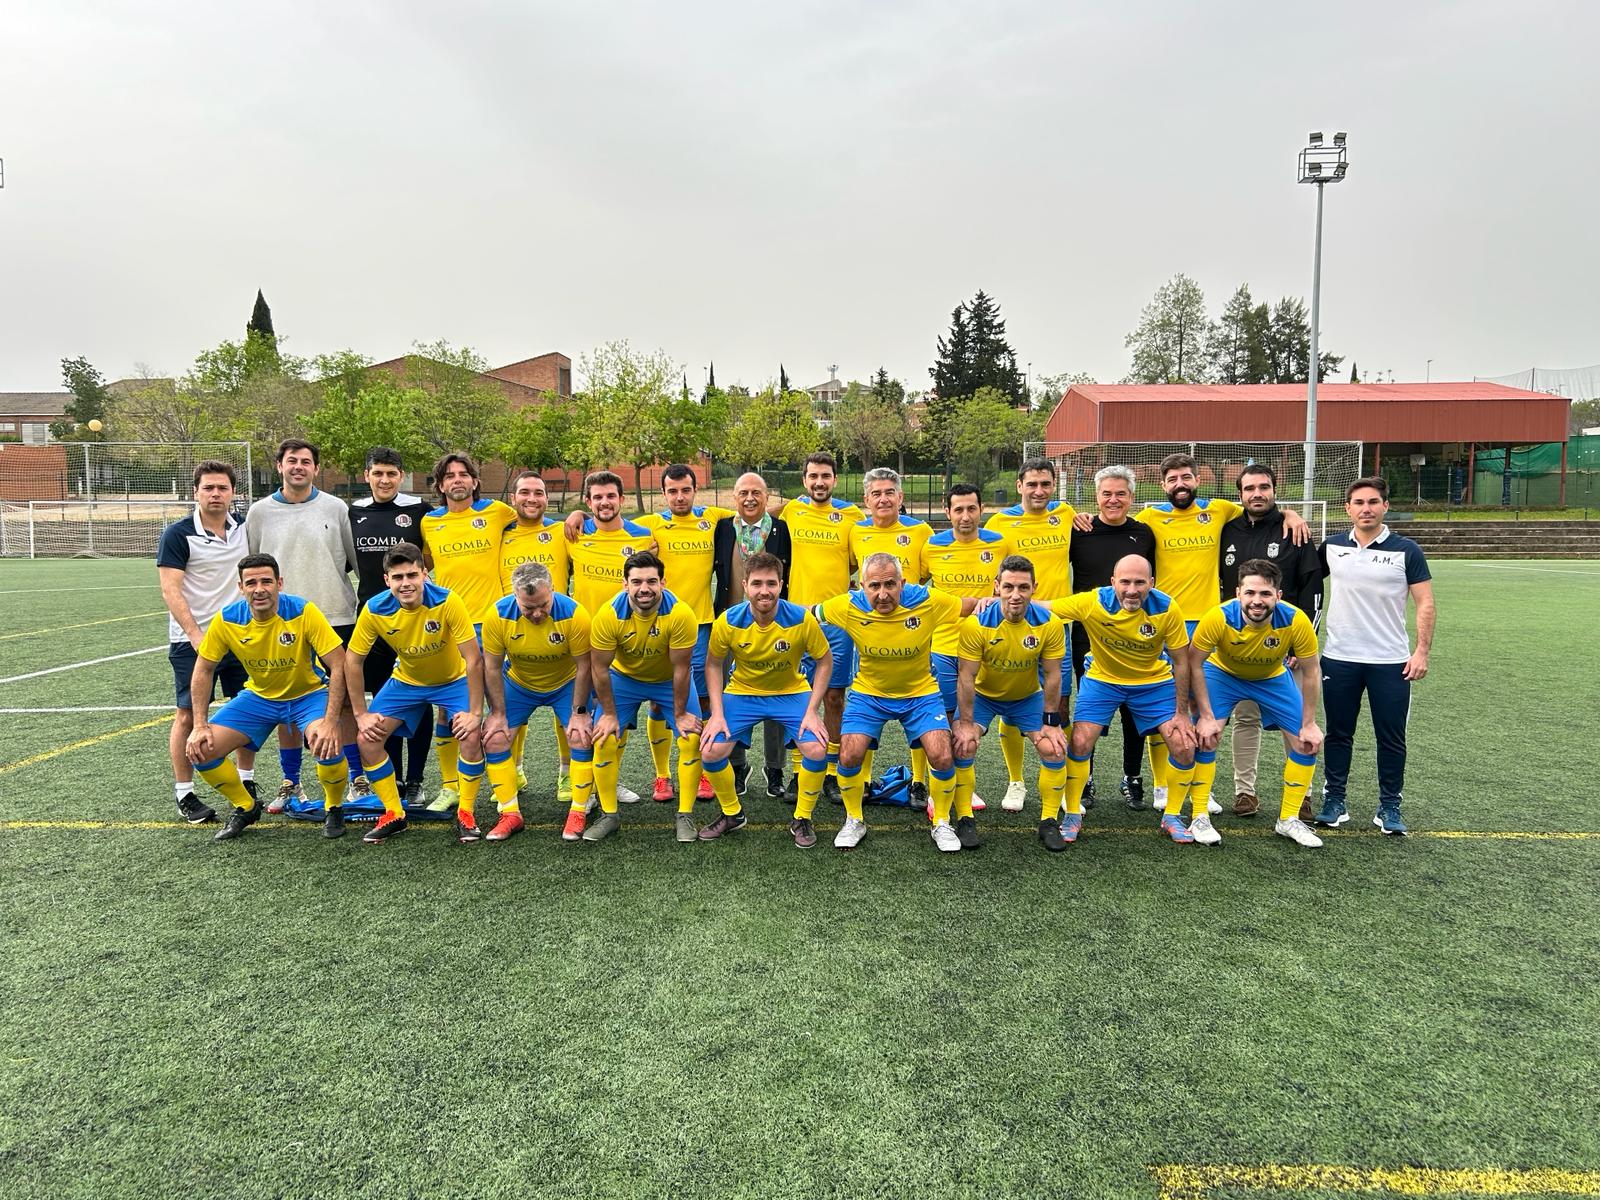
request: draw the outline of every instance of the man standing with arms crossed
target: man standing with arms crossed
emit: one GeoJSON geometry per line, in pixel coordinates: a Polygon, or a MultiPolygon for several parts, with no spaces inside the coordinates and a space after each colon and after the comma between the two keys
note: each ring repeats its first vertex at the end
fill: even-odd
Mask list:
{"type": "MultiPolygon", "coordinates": [[[[1245,466],[1235,482],[1244,512],[1226,523],[1222,529],[1220,574],[1223,603],[1238,596],[1241,563],[1261,558],[1274,564],[1281,573],[1283,596],[1307,617],[1314,631],[1321,616],[1322,566],[1318,550],[1309,539],[1298,544],[1283,535],[1283,519],[1275,498],[1276,474],[1272,467],[1264,463],[1245,466]]],[[[1231,723],[1234,788],[1233,815],[1240,817],[1254,816],[1259,808],[1256,785],[1261,735],[1261,710],[1253,700],[1243,699],[1234,710],[1231,723]]],[[[1309,799],[1297,816],[1308,823],[1313,817],[1309,799]]]]}
{"type": "MultiPolygon", "coordinates": [[[[216,820],[215,811],[195,797],[193,765],[185,749],[194,726],[192,683],[197,651],[213,618],[237,595],[236,565],[249,553],[244,523],[230,515],[237,479],[233,465],[215,459],[200,462],[192,472],[195,512],[163,530],[157,553],[157,570],[161,593],[169,614],[169,660],[174,676],[176,705],[168,746],[175,779],[175,800],[180,817],[192,825],[216,820]]],[[[224,698],[237,696],[246,685],[246,671],[236,658],[226,654],[218,664],[224,698]]],[[[239,770],[247,790],[254,796],[254,751],[239,749],[239,770]]]]}
{"type": "MultiPolygon", "coordinates": [[[[403,540],[415,544],[421,536],[419,523],[429,509],[423,498],[400,492],[404,471],[402,457],[392,448],[378,447],[367,452],[363,477],[371,493],[349,505],[357,562],[357,610],[386,589],[383,568],[384,555],[403,540]]],[[[433,737],[432,727],[426,725],[408,739],[396,734],[386,746],[398,779],[405,779],[401,789],[402,804],[408,811],[425,808],[422,780],[433,737]]],[[[364,662],[365,693],[373,696],[393,674],[396,659],[388,642],[378,640],[364,662]]]]}
{"type": "MultiPolygon", "coordinates": [[[[343,643],[347,645],[356,620],[357,599],[348,574],[358,565],[348,506],[340,499],[315,487],[314,481],[321,467],[318,448],[302,439],[287,439],[278,446],[276,464],[280,477],[280,490],[254,503],[247,514],[246,531],[250,554],[272,554],[297,594],[316,606],[343,643]]],[[[266,811],[276,814],[291,806],[309,806],[300,784],[302,748],[299,730],[283,725],[278,732],[280,761],[285,779],[266,811]]],[[[362,773],[353,717],[347,709],[331,715],[341,723],[345,755],[353,781],[349,799],[359,800],[372,794],[362,773]]]]}
{"type": "MultiPolygon", "coordinates": [[[[1116,564],[1130,553],[1155,561],[1156,537],[1148,526],[1130,518],[1136,487],[1136,475],[1130,467],[1115,464],[1098,470],[1094,477],[1097,512],[1087,528],[1076,528],[1069,553],[1075,595],[1110,585],[1116,564]]],[[[1120,706],[1123,763],[1120,790],[1125,805],[1132,810],[1144,809],[1144,789],[1141,773],[1145,744],[1127,704],[1120,706]]],[[[1072,668],[1076,679],[1082,682],[1090,643],[1082,625],[1074,623],[1071,634],[1072,668]]],[[[1091,761],[1091,776],[1085,787],[1083,807],[1093,808],[1094,786],[1091,761]]]]}
{"type": "Polygon", "coordinates": [[[1403,836],[1408,831],[1401,818],[1411,687],[1427,675],[1437,611],[1426,558],[1417,543],[1390,532],[1383,519],[1388,510],[1387,483],[1379,477],[1358,479],[1345,490],[1345,509],[1353,525],[1349,532],[1330,537],[1320,550],[1332,586],[1324,628],[1323,699],[1327,725],[1323,806],[1315,819],[1318,826],[1335,827],[1347,821],[1346,790],[1354,736],[1363,693],[1367,696],[1377,747],[1379,799],[1373,822],[1385,834],[1403,836]],[[1416,610],[1417,645],[1411,651],[1406,625],[1407,600],[1416,610]]]}
{"type": "MultiPolygon", "coordinates": [[[[1019,468],[1016,484],[1021,502],[993,515],[984,527],[1008,537],[1013,552],[1031,560],[1036,574],[1035,602],[1043,604],[1072,595],[1069,551],[1074,534],[1074,518],[1089,524],[1071,505],[1055,498],[1058,480],[1055,464],[1045,457],[1024,461],[1019,468]]],[[[1020,812],[1026,803],[1026,786],[1023,779],[1023,734],[1001,719],[1001,744],[1009,779],[1002,806],[1005,811],[1020,812]]],[[[1063,689],[1059,714],[1065,722],[1070,714],[1069,689],[1063,689]]]]}
{"type": "MultiPolygon", "coordinates": [[[[790,600],[809,608],[850,592],[851,567],[849,530],[864,519],[861,508],[833,496],[837,470],[832,455],[819,451],[806,457],[802,479],[806,494],[786,502],[780,514],[790,531],[793,559],[789,582],[790,600]]],[[[819,616],[833,655],[823,716],[829,736],[827,753],[830,772],[838,771],[841,721],[845,702],[845,689],[855,677],[856,649],[848,633],[819,616]]],[[[824,780],[823,795],[836,802],[842,800],[838,775],[830,773],[824,780]]],[[[799,763],[795,762],[791,785],[797,795],[799,763]]]]}

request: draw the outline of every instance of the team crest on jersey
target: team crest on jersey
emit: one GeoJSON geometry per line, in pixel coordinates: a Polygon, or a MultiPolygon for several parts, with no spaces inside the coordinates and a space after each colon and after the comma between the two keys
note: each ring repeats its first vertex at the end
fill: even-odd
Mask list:
{"type": "Polygon", "coordinates": [[[486,518],[480,516],[474,518],[471,522],[472,527],[476,529],[485,529],[488,523],[486,518]]]}
{"type": "Polygon", "coordinates": [[[1270,635],[1264,639],[1263,645],[1266,649],[1273,650],[1278,648],[1281,643],[1280,637],[1274,635],[1270,635]]]}
{"type": "Polygon", "coordinates": [[[424,625],[424,631],[429,634],[438,633],[442,627],[441,623],[435,619],[428,619],[424,625]]]}
{"type": "Polygon", "coordinates": [[[791,643],[785,639],[780,639],[774,643],[774,650],[779,653],[787,652],[791,647],[791,643]]]}
{"type": "Polygon", "coordinates": [[[991,563],[994,558],[993,552],[988,550],[984,550],[980,552],[980,561],[986,564],[991,563]]]}
{"type": "Polygon", "coordinates": [[[400,513],[395,515],[394,520],[396,527],[401,528],[409,528],[413,522],[412,517],[408,514],[400,513]]]}
{"type": "Polygon", "coordinates": [[[653,621],[647,633],[648,638],[658,636],[659,632],[659,627],[657,623],[653,621]]]}
{"type": "Polygon", "coordinates": [[[635,552],[634,547],[630,545],[622,547],[620,552],[623,558],[631,557],[635,552]]]}
{"type": "Polygon", "coordinates": [[[1224,561],[1225,565],[1232,566],[1236,560],[1236,555],[1233,553],[1228,553],[1225,557],[1224,561]]]}
{"type": "Polygon", "coordinates": [[[537,540],[542,543],[549,543],[551,540],[551,534],[547,531],[541,531],[537,536],[537,540]]]}
{"type": "Polygon", "coordinates": [[[294,644],[296,640],[295,634],[290,631],[283,631],[278,637],[278,641],[280,645],[289,646],[294,644]]]}
{"type": "Polygon", "coordinates": [[[1060,523],[1060,518],[1053,514],[1048,516],[1047,523],[1052,526],[1058,526],[1060,523]]]}
{"type": "Polygon", "coordinates": [[[896,544],[902,546],[908,546],[911,540],[909,534],[901,534],[896,537],[896,544]]]}
{"type": "Polygon", "coordinates": [[[1197,517],[1197,523],[1204,525],[1210,523],[1212,518],[1209,512],[1202,511],[1197,517]]]}
{"type": "Polygon", "coordinates": [[[830,511],[829,516],[829,520],[834,523],[839,523],[842,519],[841,514],[837,511],[830,511]]]}
{"type": "Polygon", "coordinates": [[[562,644],[565,640],[564,634],[557,630],[551,632],[548,636],[549,642],[553,645],[557,645],[562,644]]]}
{"type": "Polygon", "coordinates": [[[1269,559],[1277,557],[1279,553],[1280,543],[1269,543],[1267,553],[1269,559]]]}
{"type": "Polygon", "coordinates": [[[915,616],[911,616],[905,619],[904,624],[905,628],[909,630],[914,630],[920,627],[921,621],[919,617],[915,616]]]}
{"type": "Polygon", "coordinates": [[[706,531],[710,529],[710,525],[708,521],[704,519],[700,519],[697,524],[697,528],[702,531],[706,531]]]}
{"type": "Polygon", "coordinates": [[[1154,638],[1157,632],[1153,624],[1149,622],[1144,622],[1139,625],[1138,632],[1140,636],[1147,639],[1154,638]]]}
{"type": "Polygon", "coordinates": [[[1024,649],[1031,650],[1038,648],[1040,644],[1039,638],[1035,635],[1029,633],[1022,641],[1022,645],[1024,649]]]}

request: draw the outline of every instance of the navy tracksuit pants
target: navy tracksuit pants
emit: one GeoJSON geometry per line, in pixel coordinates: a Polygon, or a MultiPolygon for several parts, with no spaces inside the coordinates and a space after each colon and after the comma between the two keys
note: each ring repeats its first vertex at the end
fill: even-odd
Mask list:
{"type": "Polygon", "coordinates": [[[1325,657],[1321,660],[1323,702],[1326,721],[1324,751],[1324,797],[1345,801],[1354,737],[1364,692],[1376,739],[1380,807],[1400,808],[1407,752],[1406,735],[1410,704],[1411,683],[1403,677],[1404,663],[1368,664],[1343,661],[1325,657]]]}

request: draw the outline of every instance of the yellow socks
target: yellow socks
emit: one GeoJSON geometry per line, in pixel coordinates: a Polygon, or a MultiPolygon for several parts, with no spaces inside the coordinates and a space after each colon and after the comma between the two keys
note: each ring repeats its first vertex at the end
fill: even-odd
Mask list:
{"type": "MultiPolygon", "coordinates": [[[[571,759],[571,749],[566,734],[564,725],[552,711],[551,718],[559,750],[563,772],[568,771],[571,759]]],[[[521,765],[522,759],[520,743],[515,755],[517,763],[521,765]]]]}
{"type": "Polygon", "coordinates": [[[1164,741],[1159,734],[1149,734],[1146,739],[1147,751],[1151,769],[1153,786],[1157,788],[1165,788],[1169,786],[1168,773],[1168,757],[1164,741]]]}
{"type": "Polygon", "coordinates": [[[513,739],[510,754],[514,767],[520,767],[524,759],[524,752],[528,729],[527,724],[518,727],[513,739]]]}
{"type": "Polygon", "coordinates": [[[670,778],[671,732],[666,720],[652,716],[647,719],[647,731],[656,778],[670,778]]]}
{"type": "Polygon", "coordinates": [[[815,761],[803,758],[798,777],[797,801],[794,813],[795,818],[811,819],[819,799],[826,771],[826,761],[820,759],[815,761]]]}
{"type": "MultiPolygon", "coordinates": [[[[929,782],[929,768],[926,753],[918,746],[911,749],[910,758],[910,766],[913,782],[927,786],[929,782]]],[[[870,770],[867,774],[870,780],[870,770]]]]}
{"type": "Polygon", "coordinates": [[[442,788],[457,789],[459,784],[458,768],[459,748],[449,723],[435,723],[435,748],[441,779],[442,788]]]}
{"type": "Polygon", "coordinates": [[[196,771],[203,779],[227,799],[232,806],[243,811],[249,811],[256,806],[256,801],[244,787],[236,765],[231,759],[224,757],[209,763],[197,765],[196,771]]]}
{"type": "Polygon", "coordinates": [[[342,754],[334,759],[325,761],[318,759],[316,765],[316,773],[323,792],[325,810],[330,807],[336,807],[342,804],[349,782],[350,775],[348,762],[342,754]]]}
{"type": "Polygon", "coordinates": [[[582,812],[586,810],[595,784],[594,754],[592,750],[573,750],[570,767],[571,797],[570,810],[582,812]]]}
{"type": "MultiPolygon", "coordinates": [[[[1164,815],[1176,815],[1180,813],[1184,804],[1193,795],[1192,788],[1195,765],[1184,767],[1171,758],[1170,753],[1166,756],[1166,785],[1168,789],[1164,815]]],[[[1199,798],[1200,807],[1195,811],[1195,815],[1206,815],[1206,805],[1203,793],[1199,798]]]]}
{"type": "Polygon", "coordinates": [[[1287,752],[1283,775],[1283,789],[1280,807],[1279,820],[1287,820],[1298,816],[1302,805],[1308,793],[1315,771],[1316,760],[1314,755],[1302,755],[1292,749],[1287,752]]]}
{"type": "Polygon", "coordinates": [[[1217,768],[1217,752],[1213,750],[1196,750],[1194,766],[1190,770],[1190,779],[1188,787],[1188,795],[1191,801],[1192,815],[1200,815],[1207,812],[1207,799],[1211,790],[1217,768]],[[1197,798],[1200,808],[1192,808],[1193,803],[1197,798]]]}
{"type": "MultiPolygon", "coordinates": [[[[593,781],[603,812],[615,815],[618,809],[617,788],[621,760],[626,741],[625,736],[608,736],[593,748],[593,781]]],[[[577,792],[575,759],[574,800],[576,805],[577,792]]]]}
{"type": "MultiPolygon", "coordinates": [[[[677,773],[679,813],[692,813],[703,773],[703,768],[700,755],[700,739],[698,734],[678,737],[678,766],[677,773]]],[[[656,749],[652,742],[652,753],[656,749]]]]}
{"type": "Polygon", "coordinates": [[[972,801],[975,790],[975,770],[974,759],[958,759],[954,761],[955,771],[955,779],[953,805],[953,813],[956,820],[974,817],[972,801]]]}
{"type": "MultiPolygon", "coordinates": [[[[838,741],[828,741],[827,746],[827,773],[843,780],[838,768],[840,746],[838,741]]],[[[801,757],[798,751],[794,753],[797,759],[801,757]]]]}
{"type": "Polygon", "coordinates": [[[364,764],[364,771],[371,787],[382,803],[386,814],[393,817],[400,817],[404,815],[396,782],[392,761],[385,756],[379,764],[364,764]]]}
{"type": "Polygon", "coordinates": [[[485,772],[485,762],[481,759],[472,762],[462,758],[459,762],[459,791],[458,818],[463,819],[470,824],[475,822],[475,805],[478,791],[485,772]]]}
{"type": "Polygon", "coordinates": [[[1019,728],[1002,720],[1000,724],[1000,740],[1003,758],[1008,774],[1008,782],[1022,782],[1024,766],[1024,736],[1019,728]]]}
{"type": "Polygon", "coordinates": [[[929,772],[930,799],[933,809],[933,820],[935,824],[949,823],[954,798],[955,780],[955,768],[951,767],[941,772],[930,767],[929,772]]]}
{"type": "Polygon", "coordinates": [[[491,752],[486,755],[486,773],[491,784],[498,812],[520,813],[517,789],[517,764],[519,759],[514,752],[501,752],[497,755],[491,752]]]}
{"type": "Polygon", "coordinates": [[[865,778],[859,766],[855,768],[847,768],[841,763],[838,767],[838,775],[843,803],[848,816],[857,820],[864,820],[863,797],[865,778]]]}
{"type": "MultiPolygon", "coordinates": [[[[728,816],[740,812],[741,804],[736,790],[733,772],[726,758],[718,763],[704,766],[704,773],[710,779],[717,801],[722,812],[728,816]]],[[[690,791],[689,796],[693,797],[694,792],[690,791]]],[[[698,780],[694,786],[698,789],[698,780]]]]}
{"type": "Polygon", "coordinates": [[[861,766],[861,772],[863,779],[863,790],[873,777],[875,754],[875,748],[869,747],[864,754],[861,766]]]}
{"type": "Polygon", "coordinates": [[[1068,814],[1081,814],[1083,793],[1090,775],[1090,761],[1088,757],[1079,759],[1069,752],[1065,761],[1060,768],[1063,780],[1063,790],[1056,793],[1054,803],[1048,791],[1045,771],[1041,769],[1040,788],[1042,795],[1041,820],[1055,819],[1063,800],[1068,814]]]}

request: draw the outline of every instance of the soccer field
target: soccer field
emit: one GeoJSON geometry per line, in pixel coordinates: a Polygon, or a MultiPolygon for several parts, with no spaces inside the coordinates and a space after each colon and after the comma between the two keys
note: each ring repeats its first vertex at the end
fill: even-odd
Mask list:
{"type": "MultiPolygon", "coordinates": [[[[1222,847],[1175,846],[1116,801],[1117,733],[1097,756],[1100,801],[1070,851],[1051,856],[1037,843],[1034,781],[1027,813],[981,813],[978,853],[937,854],[920,813],[868,808],[871,836],[850,854],[829,847],[842,809],[819,808],[820,847],[796,851],[780,803],[750,796],[751,829],[713,843],[677,845],[667,805],[623,808],[624,833],[600,845],[561,843],[547,723],[529,738],[528,832],[502,845],[458,846],[444,829],[424,826],[381,848],[271,816],[232,844],[176,820],[165,752],[171,697],[164,613],[150,562],[0,562],[0,869],[4,892],[0,1196],[941,1196],[1208,1197],[1403,1195],[1600,1195],[1600,898],[1600,801],[1587,753],[1600,729],[1593,614],[1600,611],[1600,562],[1434,563],[1440,623],[1430,675],[1415,691],[1405,814],[1414,836],[1382,839],[1370,825],[1375,789],[1370,729],[1363,723],[1350,788],[1352,823],[1309,852],[1271,835],[1282,747],[1270,734],[1262,750],[1262,817],[1217,817],[1222,847]]],[[[979,755],[979,792],[997,802],[1005,776],[992,738],[979,755]]],[[[652,770],[637,737],[622,778],[643,793],[652,770]]],[[[259,760],[263,794],[278,780],[271,748],[259,760]]],[[[897,737],[878,765],[904,759],[897,737]]],[[[1232,790],[1224,752],[1217,792],[1232,790]]]]}

